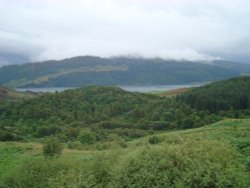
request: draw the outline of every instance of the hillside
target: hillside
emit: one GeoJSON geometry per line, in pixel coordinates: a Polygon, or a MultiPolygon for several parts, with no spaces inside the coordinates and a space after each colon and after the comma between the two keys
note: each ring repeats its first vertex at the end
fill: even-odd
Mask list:
{"type": "Polygon", "coordinates": [[[204,113],[200,114],[186,105],[176,102],[174,98],[170,98],[160,97],[148,94],[128,92],[116,87],[106,87],[91,86],[82,88],[55,93],[46,93],[33,99],[23,101],[3,103],[0,107],[0,128],[2,131],[2,136],[0,136],[0,140],[11,140],[22,139],[27,137],[38,138],[55,134],[59,134],[67,140],[74,139],[78,136],[81,130],[89,131],[96,137],[97,141],[110,139],[110,134],[114,134],[124,139],[132,139],[151,134],[156,131],[197,127],[207,123],[216,121],[218,117],[211,119],[208,114],[204,113]],[[197,118],[195,123],[190,119],[197,118]]]}
{"type": "Polygon", "coordinates": [[[5,87],[0,85],[0,101],[6,100],[6,99],[10,100],[23,99],[27,99],[37,96],[38,94],[27,92],[18,92],[5,87]]]}
{"type": "Polygon", "coordinates": [[[87,150],[79,150],[64,148],[61,158],[44,159],[42,155],[42,144],[33,142],[25,143],[10,142],[6,143],[0,142],[0,157],[4,157],[0,162],[0,187],[7,187],[43,187],[96,187],[184,187],[248,187],[250,174],[249,173],[250,166],[249,153],[250,134],[249,119],[226,119],[214,124],[205,127],[181,131],[166,132],[159,134],[124,143],[123,147],[119,145],[119,140],[113,141],[99,145],[94,145],[87,150]]]}
{"type": "Polygon", "coordinates": [[[133,92],[128,92],[116,87],[91,86],[54,93],[45,93],[40,96],[26,100],[10,102],[5,102],[0,105],[0,140],[21,140],[27,138],[41,138],[56,134],[68,141],[73,140],[79,140],[80,131],[92,135],[93,139],[92,143],[112,139],[111,137],[115,135],[125,140],[129,140],[141,137],[165,130],[171,130],[193,128],[200,127],[217,121],[225,117],[239,118],[250,117],[250,112],[249,99],[250,77],[240,77],[217,82],[200,87],[187,90],[176,90],[161,94],[145,94],[133,92]],[[177,97],[168,97],[177,95],[177,97]]]}
{"type": "Polygon", "coordinates": [[[165,93],[161,96],[132,92],[128,92],[116,87],[91,86],[54,93],[45,93],[40,96],[25,100],[4,100],[0,105],[0,187],[45,187],[57,188],[62,187],[197,187],[248,187],[250,178],[250,162],[249,157],[250,147],[249,106],[219,110],[217,102],[211,103],[203,109],[195,108],[196,103],[192,100],[186,100],[189,95],[195,94],[195,97],[203,99],[207,94],[219,101],[223,98],[226,103],[234,105],[243,104],[240,97],[248,97],[249,77],[240,77],[214,83],[185,91],[181,90],[173,91],[170,95],[181,94],[176,97],[170,97],[165,93]],[[231,116],[238,118],[232,120],[231,116]],[[209,111],[214,108],[217,111],[209,111]],[[232,89],[237,85],[237,89],[232,89]]]}
{"type": "Polygon", "coordinates": [[[242,77],[234,78],[217,82],[203,86],[198,88],[194,88],[191,90],[179,96],[177,100],[184,102],[189,105],[193,108],[200,110],[207,110],[211,112],[215,112],[233,110],[245,110],[250,108],[250,76],[244,76],[242,77]]]}
{"type": "Polygon", "coordinates": [[[165,97],[175,97],[184,93],[190,90],[192,88],[177,88],[179,89],[175,89],[167,91],[162,91],[164,92],[159,91],[151,92],[151,94],[154,94],[158,96],[165,97]]]}
{"type": "Polygon", "coordinates": [[[247,76],[220,81],[197,88],[186,90],[176,90],[165,93],[157,94],[145,94],[133,92],[128,92],[116,87],[91,86],[54,93],[45,93],[40,96],[26,100],[10,102],[12,101],[3,102],[0,106],[0,140],[21,140],[27,138],[41,138],[52,135],[57,134],[66,140],[77,139],[81,131],[86,131],[95,138],[93,142],[97,142],[111,139],[111,135],[115,135],[125,140],[129,140],[152,134],[160,131],[193,128],[200,127],[206,124],[215,122],[225,117],[241,118],[250,117],[249,95],[250,81],[250,77],[247,76]],[[178,97],[168,97],[176,95],[178,97]]]}
{"type": "Polygon", "coordinates": [[[59,61],[49,61],[37,63],[31,63],[20,65],[15,65],[5,66],[0,68],[0,84],[11,87],[70,87],[94,85],[154,85],[175,84],[198,83],[224,79],[250,73],[250,66],[243,64],[224,61],[202,62],[175,61],[171,60],[134,58],[119,57],[113,58],[104,58],[89,56],[82,57],[76,57],[59,61]]]}

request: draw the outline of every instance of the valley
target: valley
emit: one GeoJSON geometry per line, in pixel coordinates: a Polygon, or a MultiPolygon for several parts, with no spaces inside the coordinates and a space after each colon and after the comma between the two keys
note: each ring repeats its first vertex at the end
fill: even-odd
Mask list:
{"type": "Polygon", "coordinates": [[[0,188],[250,188],[250,21],[250,0],[245,0],[137,0],[133,1],[111,0],[21,0],[0,0],[0,188]]]}

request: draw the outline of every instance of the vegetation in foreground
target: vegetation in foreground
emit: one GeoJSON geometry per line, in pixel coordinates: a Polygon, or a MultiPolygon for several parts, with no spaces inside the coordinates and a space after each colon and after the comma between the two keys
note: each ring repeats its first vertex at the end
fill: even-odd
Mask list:
{"type": "Polygon", "coordinates": [[[0,102],[0,139],[6,142],[0,142],[0,187],[53,187],[190,187],[248,187],[250,178],[250,132],[249,127],[250,123],[249,96],[250,77],[242,77],[216,83],[189,91],[174,98],[154,96],[155,95],[126,92],[118,88],[96,86],[78,89],[52,94],[47,93],[35,98],[16,101],[7,100],[0,102]],[[213,96],[213,100],[209,98],[205,100],[206,96],[213,96]],[[227,117],[239,119],[224,119],[227,117]]]}
{"type": "Polygon", "coordinates": [[[250,161],[249,157],[250,149],[250,119],[226,119],[214,124],[200,128],[159,134],[128,142],[126,148],[121,147],[117,142],[108,148],[101,151],[94,148],[90,150],[73,150],[65,149],[60,157],[48,158],[44,158],[42,154],[42,148],[40,144],[34,143],[1,142],[0,157],[0,187],[8,188],[17,187],[23,188],[30,187],[108,187],[238,187],[248,187],[249,183],[249,179],[250,161]]]}

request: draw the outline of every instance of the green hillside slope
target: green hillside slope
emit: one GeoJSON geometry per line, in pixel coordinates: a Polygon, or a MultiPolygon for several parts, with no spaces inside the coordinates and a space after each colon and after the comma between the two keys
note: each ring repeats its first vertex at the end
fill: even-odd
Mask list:
{"type": "MultiPolygon", "coordinates": [[[[107,87],[89,86],[91,87],[82,88],[56,93],[46,93],[33,99],[16,102],[7,102],[0,105],[0,129],[4,132],[12,135],[11,139],[19,139],[27,137],[42,137],[55,134],[59,134],[67,140],[76,139],[81,130],[87,130],[94,134],[97,140],[110,139],[110,134],[114,134],[126,139],[132,139],[151,134],[155,131],[196,127],[201,126],[207,123],[216,121],[221,118],[216,116],[211,119],[207,113],[199,113],[186,105],[178,102],[173,98],[160,97],[148,94],[128,92],[116,87],[107,87]]],[[[8,140],[5,135],[3,134],[1,140],[8,140]]]]}
{"type": "Polygon", "coordinates": [[[244,188],[250,185],[250,119],[249,106],[236,108],[232,105],[242,104],[241,97],[248,97],[248,91],[249,77],[241,77],[210,84],[189,90],[177,97],[169,97],[125,91],[120,88],[93,86],[53,93],[46,93],[38,97],[25,100],[5,100],[0,103],[0,186],[5,188],[14,187],[47,187],[51,188],[72,187],[158,187],[162,188],[169,187],[223,187],[244,188]],[[201,109],[195,108],[195,103],[189,103],[186,97],[193,94],[202,100],[207,93],[213,96],[215,101],[205,108],[201,109]],[[216,100],[220,101],[222,99],[231,105],[230,109],[219,109],[212,111],[209,107],[219,106],[216,100]],[[225,118],[232,116],[239,119],[225,118]]]}
{"type": "Polygon", "coordinates": [[[244,77],[234,78],[210,84],[197,88],[195,88],[179,96],[177,100],[182,101],[190,105],[190,106],[199,110],[207,110],[211,112],[215,112],[233,110],[244,110],[250,108],[250,76],[242,76],[244,77]]]}
{"type": "Polygon", "coordinates": [[[65,148],[61,157],[49,160],[43,158],[40,144],[36,143],[0,143],[0,153],[5,159],[0,161],[0,183],[1,187],[38,187],[51,187],[55,188],[64,187],[141,187],[212,187],[248,187],[250,175],[249,173],[250,161],[249,157],[250,147],[250,119],[226,119],[217,123],[200,128],[189,130],[162,133],[154,136],[147,137],[131,142],[127,142],[127,148],[120,147],[117,142],[113,142],[108,149],[101,150],[96,150],[95,147],[80,151],[65,148]]]}
{"type": "Polygon", "coordinates": [[[93,139],[91,143],[112,139],[112,136],[117,136],[122,139],[129,140],[152,134],[159,131],[168,130],[194,128],[215,122],[225,117],[230,117],[239,118],[250,117],[249,103],[249,77],[241,77],[214,83],[187,91],[176,98],[147,94],[128,92],[116,87],[108,87],[92,86],[55,93],[46,93],[33,99],[14,102],[9,101],[5,102],[0,105],[0,140],[20,140],[28,138],[41,138],[52,135],[60,135],[63,141],[81,140],[81,134],[90,135],[93,139]]]}

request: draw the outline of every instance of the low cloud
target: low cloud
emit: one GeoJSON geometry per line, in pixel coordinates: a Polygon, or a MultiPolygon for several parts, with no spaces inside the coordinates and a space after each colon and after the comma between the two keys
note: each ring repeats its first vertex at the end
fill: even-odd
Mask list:
{"type": "Polygon", "coordinates": [[[146,57],[158,57],[170,59],[201,60],[247,58],[250,53],[250,23],[247,21],[250,16],[250,2],[246,0],[239,1],[235,0],[207,1],[203,0],[197,1],[171,0],[167,1],[159,0],[140,0],[134,1],[130,0],[126,1],[118,0],[86,0],[82,1],[78,0],[55,0],[51,1],[47,0],[39,0],[35,1],[27,0],[20,1],[16,0],[0,0],[0,53],[19,55],[26,58],[30,61],[39,61],[51,59],[61,59],[74,56],[83,55],[95,55],[105,57],[121,55],[139,54],[146,57]]]}

